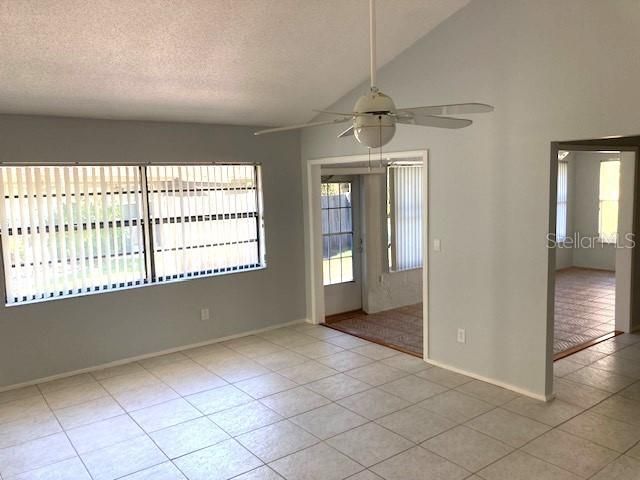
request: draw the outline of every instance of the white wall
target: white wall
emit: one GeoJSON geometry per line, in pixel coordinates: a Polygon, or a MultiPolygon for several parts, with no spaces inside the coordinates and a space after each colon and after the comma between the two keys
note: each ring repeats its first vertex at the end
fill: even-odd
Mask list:
{"type": "Polygon", "coordinates": [[[363,302],[363,309],[368,313],[373,313],[418,303],[422,301],[422,269],[418,269],[396,272],[389,272],[386,239],[387,229],[386,224],[386,175],[363,175],[364,195],[365,256],[365,284],[363,302]]]}
{"type": "MultiPolygon", "coordinates": [[[[573,164],[575,175],[575,183],[573,217],[573,231],[577,233],[584,238],[597,238],[599,225],[599,193],[600,161],[612,158],[620,159],[620,154],[607,154],[596,152],[575,152],[573,164]]],[[[591,248],[573,248],[573,266],[614,271],[616,262],[616,249],[614,244],[593,243],[591,248]]]]}
{"type": "MultiPolygon", "coordinates": [[[[432,252],[429,268],[429,353],[433,360],[540,395],[552,392],[551,352],[546,339],[550,325],[547,319],[548,253],[546,247],[549,213],[550,141],[638,134],[637,107],[640,102],[640,61],[635,48],[640,42],[640,11],[636,0],[537,0],[475,0],[380,70],[378,83],[382,91],[392,96],[399,107],[473,101],[495,104],[495,113],[479,117],[473,127],[457,132],[402,125],[386,150],[430,149],[429,236],[442,240],[442,252],[432,252]],[[467,344],[456,344],[456,328],[467,328],[467,344]]],[[[305,130],[302,136],[303,159],[367,152],[350,138],[335,139],[339,126],[305,130]]],[[[367,88],[365,83],[330,107],[349,109],[367,88]]]]}
{"type": "MultiPolygon", "coordinates": [[[[152,122],[108,121],[0,115],[0,161],[44,163],[51,162],[131,162],[160,161],[190,162],[194,161],[262,162],[267,258],[268,267],[264,270],[220,276],[15,307],[0,306],[0,387],[140,355],[305,318],[303,230],[302,226],[300,145],[298,133],[273,136],[253,137],[252,128],[152,122]],[[200,309],[205,306],[211,309],[211,321],[200,321],[200,309]]],[[[0,296],[4,297],[3,286],[0,280],[0,296]]]]}

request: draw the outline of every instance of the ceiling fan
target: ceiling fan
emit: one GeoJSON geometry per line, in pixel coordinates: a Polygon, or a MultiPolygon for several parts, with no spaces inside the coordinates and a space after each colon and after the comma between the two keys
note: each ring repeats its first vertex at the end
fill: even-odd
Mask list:
{"type": "Polygon", "coordinates": [[[317,110],[317,112],[337,116],[336,119],[261,130],[253,134],[258,135],[332,124],[351,122],[350,126],[338,135],[338,138],[354,135],[358,142],[370,148],[378,148],[388,143],[394,136],[397,123],[430,127],[455,129],[467,127],[472,124],[471,120],[446,116],[451,115],[483,113],[488,113],[494,110],[493,106],[480,103],[469,103],[403,108],[396,108],[392,99],[380,91],[376,86],[376,41],[375,0],[369,0],[370,18],[370,70],[371,84],[369,93],[360,97],[356,103],[351,113],[347,113],[317,110]]]}

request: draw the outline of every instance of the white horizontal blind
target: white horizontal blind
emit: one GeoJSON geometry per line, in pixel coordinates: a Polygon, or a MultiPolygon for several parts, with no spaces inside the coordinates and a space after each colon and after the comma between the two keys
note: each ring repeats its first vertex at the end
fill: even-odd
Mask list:
{"type": "Polygon", "coordinates": [[[122,166],[51,167],[36,166],[32,167],[0,167],[0,222],[7,303],[11,304],[137,285],[146,281],[142,228],[140,173],[139,167],[122,166]]]}
{"type": "Polygon", "coordinates": [[[620,183],[620,160],[608,160],[600,162],[599,193],[599,236],[601,241],[607,243],[616,243],[618,234],[619,185],[620,183]]]}
{"type": "Polygon", "coordinates": [[[260,193],[258,189],[259,167],[254,165],[178,165],[174,166],[147,166],[147,183],[152,231],[154,268],[156,281],[162,281],[255,268],[264,265],[263,236],[263,222],[260,207],[260,193]]]}
{"type": "Polygon", "coordinates": [[[422,267],[423,261],[422,221],[423,209],[423,190],[422,181],[423,169],[422,165],[395,165],[389,167],[389,185],[391,192],[389,199],[392,231],[391,240],[392,244],[391,249],[393,253],[390,268],[394,270],[404,270],[422,267]]]}
{"type": "Polygon", "coordinates": [[[568,188],[568,162],[564,161],[560,161],[558,165],[557,202],[556,238],[560,241],[565,240],[567,233],[568,188]]]}

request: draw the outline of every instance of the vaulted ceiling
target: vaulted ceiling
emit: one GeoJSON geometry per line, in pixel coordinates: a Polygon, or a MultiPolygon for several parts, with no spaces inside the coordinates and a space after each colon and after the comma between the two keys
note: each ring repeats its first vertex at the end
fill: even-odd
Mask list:
{"type": "MultiPolygon", "coordinates": [[[[368,78],[368,0],[0,0],[0,113],[41,114],[101,118],[168,120],[257,125],[273,125],[306,121],[314,116],[312,109],[327,106],[368,78]]],[[[470,0],[378,0],[378,63],[386,63],[466,4],[470,0]]]]}

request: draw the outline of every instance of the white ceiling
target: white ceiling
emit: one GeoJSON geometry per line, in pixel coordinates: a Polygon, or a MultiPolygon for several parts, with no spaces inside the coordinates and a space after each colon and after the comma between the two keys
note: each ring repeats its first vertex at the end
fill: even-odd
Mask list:
{"type": "MultiPolygon", "coordinates": [[[[312,109],[326,107],[368,78],[368,0],[0,0],[0,112],[107,118],[168,120],[257,125],[272,125],[303,122],[313,117],[312,109]]],[[[467,3],[470,0],[377,0],[379,65],[386,63],[467,3]]]]}

